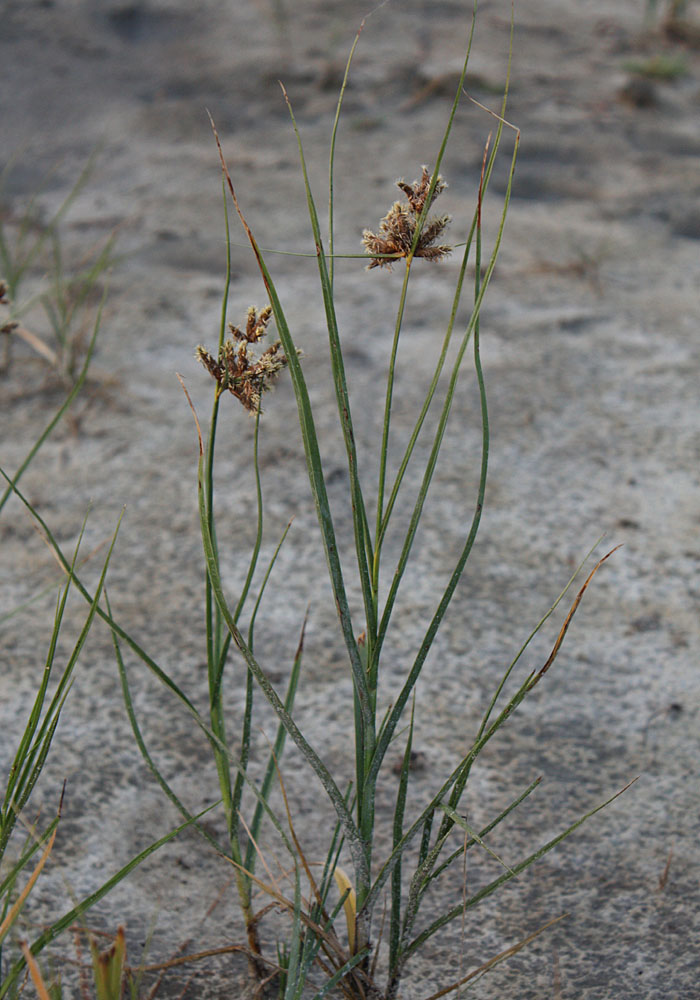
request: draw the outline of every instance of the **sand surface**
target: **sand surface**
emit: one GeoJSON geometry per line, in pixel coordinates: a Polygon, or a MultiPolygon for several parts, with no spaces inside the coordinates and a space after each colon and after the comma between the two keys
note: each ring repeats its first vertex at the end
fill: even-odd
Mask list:
{"type": "MultiPolygon", "coordinates": [[[[481,332],[491,418],[490,476],[480,536],[418,687],[412,803],[417,809],[466,751],[506,666],[601,534],[600,553],[623,542],[586,595],[555,667],[483,754],[463,806],[477,829],[540,774],[542,787],[488,842],[510,866],[636,777],[633,787],[527,873],[430,941],[410,968],[402,996],[421,1000],[561,914],[569,916],[472,988],[483,1000],[689,998],[699,995],[699,825],[700,319],[700,54],[690,43],[643,32],[642,0],[518,0],[508,120],[521,130],[521,148],[501,255],[484,305],[481,332]],[[684,73],[671,81],[635,81],[627,64],[656,56],[683,61],[684,73]]],[[[205,425],[213,384],[193,357],[197,344],[216,344],[225,264],[220,168],[205,108],[216,121],[241,203],[262,247],[313,251],[294,135],[277,80],[284,82],[295,110],[323,217],[329,134],[345,58],[366,6],[357,0],[200,0],[5,0],[0,41],[3,207],[10,235],[37,190],[44,219],[57,209],[95,149],[95,168],[61,226],[65,261],[74,263],[116,228],[118,253],[89,384],[21,479],[21,487],[70,552],[89,504],[83,577],[93,587],[119,514],[126,507],[107,582],[115,616],[204,712],[207,705],[201,550],[196,509],[197,442],[192,417],[174,372],[181,373],[205,425]]],[[[337,249],[352,254],[398,196],[395,179],[411,181],[435,160],[465,48],[469,3],[395,0],[368,18],[356,56],[337,143],[337,249]]],[[[143,764],[127,721],[109,631],[99,622],[90,633],[34,803],[50,814],[67,779],[64,814],[52,860],[34,890],[32,920],[52,920],[179,821],[143,764]]],[[[263,555],[269,558],[286,523],[295,518],[260,614],[255,648],[271,679],[284,689],[305,611],[310,609],[297,711],[311,741],[341,780],[350,776],[350,682],[317,531],[290,379],[283,377],[266,404],[260,452],[267,515],[263,555]]],[[[185,940],[189,952],[241,942],[231,866],[189,832],[152,857],[89,915],[90,925],[113,932],[123,922],[133,963],[153,923],[148,961],[163,961],[185,940]]],[[[386,648],[383,703],[395,696],[461,547],[474,509],[480,435],[476,379],[467,366],[456,397],[441,460],[386,648]]],[[[0,613],[42,596],[0,624],[0,752],[9,761],[43,669],[60,571],[15,499],[0,520],[0,613]]],[[[351,259],[337,262],[337,303],[361,467],[372,484],[381,430],[382,396],[401,277],[351,259]]],[[[361,622],[358,588],[352,581],[352,525],[316,266],[313,258],[268,258],[304,361],[356,622],[361,622]]],[[[399,356],[391,460],[409,435],[442,340],[460,257],[440,265],[417,261],[399,356]]],[[[216,801],[218,782],[204,739],[171,695],[127,652],[136,708],[154,758],[192,811],[216,801]]],[[[255,490],[250,468],[253,421],[227,396],[219,432],[217,500],[225,584],[232,599],[240,590],[255,532],[255,490]]],[[[0,380],[0,465],[13,474],[65,394],[47,363],[18,340],[0,380]]],[[[495,119],[465,99],[441,170],[449,185],[438,204],[453,216],[451,239],[462,241],[472,218],[484,147],[495,119]]],[[[468,83],[470,96],[497,110],[508,56],[510,4],[496,0],[481,4],[468,83]]],[[[291,751],[283,763],[297,828],[310,858],[319,857],[332,820],[321,788],[291,751]]],[[[245,962],[235,954],[169,974],[158,995],[203,997],[242,996],[245,962]]],[[[266,295],[248,249],[234,246],[229,318],[238,324],[266,295]]],[[[486,253],[496,232],[514,136],[508,128],[485,205],[486,253]]],[[[384,561],[388,578],[430,445],[422,438],[384,561]]],[[[387,848],[401,739],[391,752],[379,805],[378,858],[387,848]]],[[[513,684],[544,663],[563,620],[564,604],[521,660],[513,684]]],[[[461,872],[440,882],[423,919],[462,898],[461,872]]],[[[244,671],[236,660],[226,690],[231,732],[239,725],[244,671]]],[[[500,870],[485,853],[471,852],[466,881],[471,892],[500,870]]],[[[79,634],[87,607],[77,598],[68,605],[60,663],[79,634]]],[[[274,723],[262,705],[256,718],[255,759],[263,760],[274,723]]],[[[46,318],[37,308],[23,316],[24,326],[50,339],[46,318]]],[[[36,261],[25,294],[40,288],[45,265],[36,261]]],[[[220,809],[207,819],[217,836],[224,830],[220,809]]],[[[74,957],[70,937],[62,938],[57,953],[74,957]]],[[[266,850],[285,856],[270,834],[266,850]]]]}

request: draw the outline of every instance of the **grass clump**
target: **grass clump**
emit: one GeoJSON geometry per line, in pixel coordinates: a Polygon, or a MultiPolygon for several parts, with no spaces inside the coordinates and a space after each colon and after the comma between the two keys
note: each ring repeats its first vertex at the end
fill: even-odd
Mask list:
{"type": "MultiPolygon", "coordinates": [[[[85,385],[95,351],[107,294],[107,286],[101,287],[104,277],[114,261],[115,234],[111,234],[100,246],[89,251],[75,267],[66,267],[60,226],[94,169],[91,159],[67,196],[48,222],[44,220],[37,193],[19,213],[2,194],[10,163],[0,176],[0,390],[13,362],[13,348],[16,341],[24,342],[48,367],[49,382],[53,380],[66,395],[5,487],[0,489],[0,511],[45,442],[68,412],[85,385]],[[27,316],[39,321],[43,314],[43,324],[38,328],[26,324],[27,316]]],[[[26,391],[35,390],[37,380],[25,379],[26,391]]]]}
{"type": "Polygon", "coordinates": [[[700,48],[700,24],[697,18],[697,13],[692,9],[698,7],[689,0],[668,0],[664,3],[659,0],[647,0],[645,18],[647,26],[651,29],[658,29],[667,41],[692,49],[700,48]]]}
{"type": "MultiPolygon", "coordinates": [[[[111,630],[125,704],[136,742],[156,781],[184,818],[232,865],[246,931],[245,951],[259,988],[275,978],[283,1000],[320,999],[337,989],[349,1000],[396,1000],[410,962],[433,937],[528,868],[607,804],[599,805],[510,864],[490,847],[489,835],[536,791],[538,781],[528,785],[478,830],[465,820],[462,806],[478,756],[551,670],[586,588],[611,553],[600,558],[578,590],[545,663],[522,678],[516,670],[523,653],[573,585],[573,578],[507,665],[466,752],[435,783],[422,805],[409,806],[415,715],[421,709],[416,687],[475,543],[485,501],[490,442],[488,401],[481,355],[481,311],[502,242],[518,152],[519,131],[506,120],[508,85],[484,148],[472,217],[459,221],[464,240],[446,244],[449,217],[429,215],[446,184],[440,173],[463,93],[474,27],[473,20],[462,70],[433,163],[413,183],[398,182],[405,201],[395,201],[374,230],[363,231],[364,254],[337,254],[334,224],[335,145],[345,87],[357,39],[350,53],[332,130],[328,180],[329,227],[325,236],[309,179],[303,145],[288,95],[284,92],[298,144],[347,475],[354,557],[346,560],[326,488],[326,471],[301,351],[269,265],[241,206],[214,127],[221,162],[224,196],[229,195],[258,267],[269,305],[250,308],[241,326],[227,323],[232,246],[226,213],[227,273],[216,349],[197,348],[198,357],[215,382],[207,434],[195,414],[199,447],[198,502],[205,565],[204,608],[208,702],[203,711],[114,616],[100,589],[91,594],[49,529],[14,484],[13,489],[42,526],[72,585],[111,630]],[[299,623],[299,636],[285,689],[278,690],[256,652],[256,623],[286,530],[266,565],[260,565],[265,519],[259,452],[263,395],[286,369],[294,389],[307,473],[352,688],[352,726],[345,751],[354,771],[350,784],[333,771],[311,742],[303,716],[295,707],[304,651],[305,621],[299,623]],[[414,557],[414,544],[438,467],[458,384],[470,368],[481,418],[478,482],[466,528],[443,590],[435,594],[432,614],[416,640],[398,686],[388,678],[384,650],[394,622],[397,597],[414,557]],[[370,271],[399,270],[377,453],[360,463],[336,306],[335,269],[340,256],[360,258],[370,271]],[[225,836],[212,834],[167,780],[147,746],[136,714],[124,654],[129,649],[190,713],[210,747],[225,820],[225,836]],[[390,463],[401,338],[407,316],[409,287],[416,266],[432,266],[460,250],[461,257],[437,360],[395,471],[390,463]],[[231,393],[255,421],[252,460],[256,489],[255,539],[238,593],[232,598],[222,582],[226,553],[218,537],[215,497],[217,438],[221,401],[231,393]],[[322,788],[334,816],[320,860],[308,858],[288,802],[281,762],[286,741],[292,741],[322,788]],[[485,852],[501,866],[499,874],[477,890],[424,919],[426,901],[443,873],[458,874],[468,851],[485,852]],[[496,232],[489,250],[484,247],[486,196],[505,132],[514,135],[503,199],[492,228],[496,232]],[[276,717],[276,733],[256,778],[252,769],[254,704],[262,696],[276,717]],[[281,875],[274,875],[260,845],[263,823],[270,826],[290,857],[281,875]],[[395,516],[398,499],[409,491],[408,470],[416,471],[419,437],[428,446],[407,524],[395,516]],[[280,935],[274,955],[264,948],[263,919],[273,906],[287,915],[287,932],[280,935]],[[241,717],[232,719],[226,709],[225,690],[232,685],[243,691],[241,717]],[[279,338],[263,351],[261,343],[273,320],[279,338]],[[397,775],[387,757],[398,744],[403,748],[397,775]],[[377,808],[378,799],[390,796],[394,803],[389,818],[377,808]],[[273,808],[274,787],[279,786],[283,807],[273,808]],[[467,322],[458,319],[465,300],[470,300],[467,322]],[[373,461],[375,472],[369,479],[359,475],[373,461]],[[361,595],[356,608],[348,595],[361,595]]],[[[540,930],[439,991],[431,1000],[467,983],[528,943],[540,930]]],[[[364,279],[392,280],[387,274],[364,279]]],[[[125,868],[109,884],[126,876],[125,868]]]]}
{"type": "Polygon", "coordinates": [[[66,261],[61,227],[73,204],[87,183],[94,167],[94,157],[88,163],[68,195],[47,221],[42,210],[39,191],[18,211],[4,195],[4,188],[11,161],[0,176],[0,304],[6,307],[0,326],[2,338],[0,375],[11,365],[13,342],[22,341],[48,365],[48,371],[62,385],[70,389],[78,381],[85,357],[90,353],[94,317],[103,295],[100,285],[106,273],[115,261],[115,233],[84,252],[78,260],[66,261]]]}
{"type": "Polygon", "coordinates": [[[689,0],[656,0],[646,0],[646,16],[649,21],[653,21],[660,16],[667,20],[674,20],[682,18],[687,12],[689,5],[689,0]]]}
{"type": "Polygon", "coordinates": [[[688,74],[688,64],[684,56],[675,54],[659,53],[644,59],[635,59],[626,61],[622,66],[626,71],[636,76],[661,82],[672,82],[688,74]]]}
{"type": "MultiPolygon", "coordinates": [[[[86,308],[112,256],[112,236],[87,270],[68,276],[63,266],[60,224],[90,174],[90,163],[48,224],[43,222],[36,195],[17,218],[5,199],[0,200],[0,306],[4,307],[0,325],[1,348],[0,379],[7,374],[11,361],[13,339],[21,339],[48,363],[67,395],[44,428],[11,478],[0,468],[4,483],[0,491],[0,513],[16,489],[22,476],[83,388],[96,344],[105,297],[101,291],[95,311],[86,308]],[[25,328],[22,317],[41,304],[56,340],[25,328]],[[25,283],[46,266],[42,290],[24,296],[25,283]],[[92,328],[84,344],[85,322],[92,328]]],[[[83,628],[61,667],[59,641],[85,524],[68,565],[67,584],[59,589],[48,650],[34,701],[14,751],[6,744],[8,773],[0,803],[0,997],[15,994],[17,977],[26,960],[20,953],[30,956],[31,961],[61,929],[59,920],[30,947],[16,935],[26,903],[53,849],[61,815],[62,792],[55,817],[45,826],[32,814],[31,797],[44,769],[72,681],[76,664],[91,627],[103,589],[114,541],[109,549],[83,628]]],[[[0,178],[0,193],[8,167],[0,178]]],[[[8,612],[0,623],[15,613],[8,612]]],[[[71,919],[80,911],[73,909],[71,919]]]]}
{"type": "Polygon", "coordinates": [[[351,569],[341,563],[313,410],[298,347],[266,259],[243,212],[217,138],[225,182],[260,270],[294,387],[308,473],[353,688],[355,773],[350,790],[344,790],[305,736],[302,721],[283,702],[238,624],[241,602],[234,607],[224,593],[212,504],[214,420],[206,446],[200,430],[199,478],[200,516],[208,576],[220,633],[214,647],[224,649],[231,638],[245,661],[248,685],[254,680],[325,791],[337,818],[319,878],[313,875],[287,809],[287,824],[292,843],[273,819],[288,847],[294,867],[288,894],[246,865],[245,874],[291,916],[294,932],[282,955],[281,994],[286,998],[301,997],[309,987],[312,965],[319,963],[327,979],[315,995],[320,997],[336,985],[351,1000],[368,997],[396,998],[410,958],[447,924],[460,917],[563,840],[601,805],[511,867],[498,859],[504,870],[499,877],[419,930],[420,909],[437,878],[473,848],[493,853],[483,839],[536,789],[533,783],[483,830],[473,830],[458,812],[474,763],[486,745],[551,668],[584,591],[608,555],[599,560],[578,593],[547,661],[506,695],[505,686],[525,648],[554,608],[543,618],[506,670],[468,752],[438,784],[432,797],[416,815],[406,815],[414,721],[416,684],[473,547],[484,503],[489,445],[488,407],[480,351],[480,312],[502,239],[518,148],[517,130],[496,239],[488,257],[482,247],[484,198],[506,123],[504,99],[493,138],[486,143],[474,214],[469,224],[449,320],[434,373],[395,477],[390,479],[388,461],[398,353],[412,268],[419,258],[435,263],[454,249],[441,242],[450,218],[428,214],[445,185],[439,172],[462,95],[469,51],[433,170],[425,167],[415,183],[398,182],[407,202],[395,202],[374,232],[366,229],[363,238],[370,270],[403,263],[403,277],[395,313],[375,486],[361,481],[335,298],[333,245],[334,149],[342,91],[332,137],[329,180],[330,230],[325,242],[291,104],[285,93],[297,139],[316,253],[338,415],[345,446],[356,563],[351,569]],[[482,420],[481,472],[472,519],[454,567],[399,690],[382,691],[382,652],[435,471],[467,348],[471,348],[482,420]],[[382,584],[382,561],[398,496],[431,405],[438,409],[437,423],[411,517],[388,585],[382,584]],[[439,381],[448,360],[469,262],[475,273],[470,319],[460,333],[442,404],[436,400],[439,381]],[[387,857],[377,858],[375,846],[379,842],[378,791],[395,786],[392,847],[387,857]],[[397,781],[387,769],[386,753],[403,732],[405,750],[397,781]],[[345,580],[351,572],[362,595],[362,625],[356,625],[345,580]],[[375,941],[377,914],[386,901],[386,948],[375,941]],[[347,924],[346,946],[335,926],[341,911],[347,924]],[[330,901],[331,873],[342,892],[340,900],[330,901]],[[338,865],[342,848],[352,863],[352,875],[338,865]],[[463,831],[463,845],[454,849],[453,833],[463,831]],[[374,527],[370,515],[369,498],[375,503],[374,527]],[[305,875],[307,896],[299,883],[305,875]]]}

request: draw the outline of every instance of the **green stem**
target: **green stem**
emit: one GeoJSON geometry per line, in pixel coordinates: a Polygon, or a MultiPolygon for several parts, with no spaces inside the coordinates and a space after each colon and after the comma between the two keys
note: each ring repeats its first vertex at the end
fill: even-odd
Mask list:
{"type": "MultiPolygon", "coordinates": [[[[221,696],[221,681],[225,658],[222,654],[224,645],[221,613],[214,599],[210,577],[207,572],[205,584],[206,639],[211,728],[222,746],[226,746],[226,735],[221,696]]],[[[205,499],[207,526],[214,550],[218,559],[214,505],[214,471],[216,438],[220,399],[218,387],[214,395],[205,463],[205,499]]],[[[233,851],[235,847],[237,818],[234,808],[232,783],[228,758],[215,743],[213,749],[219,784],[225,811],[229,841],[233,851]]],[[[225,340],[226,322],[231,275],[230,233],[225,185],[222,178],[222,188],[226,241],[226,272],[220,319],[218,354],[225,340]]]]}
{"type": "MultiPolygon", "coordinates": [[[[374,599],[378,602],[380,563],[382,531],[382,524],[384,516],[384,498],[391,414],[395,376],[395,368],[401,328],[405,309],[412,258],[410,254],[406,259],[406,264],[397,313],[389,363],[385,401],[378,484],[374,563],[372,569],[372,582],[374,599]]],[[[373,665],[373,677],[370,681],[376,688],[378,663],[373,665]]],[[[417,237],[419,233],[418,226],[416,232],[417,237]]]]}

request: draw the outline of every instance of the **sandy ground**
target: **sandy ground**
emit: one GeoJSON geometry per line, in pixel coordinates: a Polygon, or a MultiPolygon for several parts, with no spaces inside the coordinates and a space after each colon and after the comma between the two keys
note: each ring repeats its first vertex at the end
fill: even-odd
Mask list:
{"type": "MultiPolygon", "coordinates": [[[[698,917],[699,499],[700,56],[691,44],[643,34],[642,0],[518,0],[509,119],[522,130],[521,151],[502,253],[483,312],[482,337],[492,421],[491,472],[480,538],[420,684],[413,802],[421,803],[469,744],[500,675],[595,540],[623,544],[586,596],[555,669],[482,758],[464,805],[477,828],[539,774],[544,780],[529,806],[490,843],[511,865],[635,777],[636,785],[523,877],[430,942],[412,966],[402,995],[420,1000],[563,912],[568,917],[472,989],[480,998],[697,998],[698,917]],[[626,64],[658,55],[683,60],[686,72],[671,82],[635,82],[626,64]]],[[[119,250],[90,384],[23,478],[22,487],[66,546],[73,546],[89,503],[85,553],[106,541],[127,505],[108,581],[115,615],[202,708],[206,706],[200,544],[195,507],[196,437],[175,371],[182,373],[201,415],[209,411],[211,384],[193,358],[197,343],[216,344],[225,256],[219,167],[205,107],[216,120],[240,198],[263,247],[309,251],[311,243],[295,144],[277,79],[285,81],[302,130],[313,183],[321,192],[339,75],[366,4],[312,0],[134,0],[4,0],[0,52],[4,165],[3,207],[16,220],[35,191],[48,218],[98,145],[96,168],[62,226],[65,254],[72,262],[117,226],[119,250]]],[[[396,0],[369,18],[357,53],[338,143],[337,247],[352,254],[398,194],[392,183],[434,162],[466,39],[469,3],[396,0]]],[[[108,633],[99,625],[86,645],[36,802],[51,811],[67,778],[65,812],[51,864],[34,891],[35,920],[54,918],[176,822],[131,739],[108,633]]],[[[306,607],[311,607],[298,709],[314,744],[340,776],[348,773],[349,684],[317,535],[288,378],[267,402],[261,454],[268,517],[264,551],[268,556],[288,519],[295,517],[261,616],[256,649],[274,681],[284,684],[306,607]]],[[[230,867],[194,835],[185,835],[153,857],[90,915],[91,925],[109,930],[126,923],[132,962],[154,922],[149,961],[161,961],[186,939],[190,951],[241,940],[230,867]]],[[[387,648],[385,701],[403,676],[463,539],[473,509],[479,435],[475,380],[466,374],[458,394],[443,457],[387,648]]],[[[8,761],[43,668],[59,571],[16,501],[2,511],[0,611],[8,612],[52,584],[50,594],[0,624],[0,750],[8,761]]],[[[381,395],[400,277],[348,260],[337,265],[338,304],[361,462],[371,473],[381,428],[381,395]]],[[[326,460],[328,489],[345,545],[351,529],[314,260],[275,256],[274,273],[304,359],[326,460]]],[[[167,692],[130,656],[136,705],[153,754],[193,810],[215,801],[217,780],[203,740],[167,692]]],[[[400,354],[394,440],[397,454],[422,398],[449,309],[458,261],[417,269],[400,354]]],[[[237,405],[225,406],[219,447],[218,498],[227,587],[240,587],[254,530],[254,486],[249,470],[252,423],[237,405]]],[[[0,465],[13,472],[63,396],[45,363],[19,342],[0,381],[0,465]]],[[[441,171],[451,185],[441,199],[460,241],[471,219],[482,153],[494,119],[465,100],[441,171]]],[[[471,96],[496,109],[507,58],[510,6],[503,0],[481,4],[469,83],[471,96]]],[[[321,790],[290,753],[284,766],[299,831],[311,857],[322,847],[330,820],[321,790]]],[[[160,994],[199,997],[239,996],[245,964],[233,956],[170,976],[160,994]]],[[[237,322],[265,296],[248,251],[235,247],[229,317],[237,322]]],[[[507,133],[486,206],[486,231],[493,237],[513,138],[507,133]]],[[[561,625],[561,615],[523,657],[519,677],[543,663],[561,625]]],[[[430,910],[460,901],[458,877],[440,884],[430,910]]],[[[242,703],[240,663],[227,689],[233,729],[242,703]]],[[[69,608],[64,644],[78,635],[86,610],[77,599],[69,608]]],[[[380,850],[388,843],[391,776],[380,801],[380,850]]],[[[467,870],[470,887],[494,875],[483,854],[467,870]]],[[[256,748],[262,756],[272,720],[261,711],[256,748]]],[[[99,572],[97,554],[83,572],[93,584],[99,572]]],[[[46,333],[36,310],[25,322],[46,333]]]]}

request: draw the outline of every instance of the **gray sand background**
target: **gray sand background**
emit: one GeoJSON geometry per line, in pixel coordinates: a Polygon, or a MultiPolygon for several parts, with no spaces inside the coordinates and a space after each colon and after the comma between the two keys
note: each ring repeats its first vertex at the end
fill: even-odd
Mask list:
{"type": "MultiPolygon", "coordinates": [[[[490,844],[511,864],[635,777],[636,784],[535,868],[429,944],[413,965],[402,995],[419,1000],[563,912],[570,916],[472,989],[477,998],[689,999],[700,996],[698,727],[699,683],[700,255],[700,54],[690,46],[644,35],[641,0],[518,0],[509,117],[523,133],[503,252],[482,314],[482,341],[492,424],[490,477],[480,537],[418,688],[414,801],[421,803],[467,747],[503,670],[595,540],[624,545],[604,567],[583,602],[555,668],[483,756],[464,806],[477,828],[538,774],[545,779],[529,805],[490,844]],[[660,52],[683,56],[687,74],[628,95],[626,61],[660,52]]],[[[123,259],[115,268],[90,384],[21,481],[24,490],[65,545],[73,546],[90,503],[84,552],[105,543],[127,505],[107,583],[115,615],[204,711],[206,705],[201,548],[196,515],[196,435],[175,371],[181,372],[202,418],[210,411],[211,383],[194,359],[195,346],[216,344],[225,259],[219,166],[205,107],[216,120],[239,196],[262,247],[312,250],[295,142],[277,80],[284,80],[302,130],[313,183],[321,193],[340,72],[366,5],[357,1],[181,0],[4,2],[0,43],[3,163],[20,150],[6,178],[2,202],[17,213],[48,175],[40,200],[49,216],[100,143],[96,169],[63,226],[65,253],[74,260],[116,225],[123,259]]],[[[337,228],[339,249],[357,253],[363,227],[375,227],[397,195],[395,179],[412,180],[435,159],[466,37],[470,4],[408,0],[385,5],[367,21],[352,73],[338,147],[337,228]]],[[[49,813],[67,779],[64,816],[53,856],[33,895],[33,920],[50,920],[178,822],[138,756],[126,718],[109,633],[98,623],[84,652],[36,801],[49,813]]],[[[315,523],[289,379],[284,377],[267,403],[261,446],[268,558],[289,518],[295,517],[261,616],[256,649],[272,679],[284,686],[307,605],[310,613],[298,710],[314,744],[339,775],[349,774],[350,687],[315,523]]],[[[165,960],[186,939],[190,951],[241,941],[231,869],[192,833],[160,851],[92,912],[90,925],[110,931],[125,923],[133,962],[153,922],[149,961],[165,960]]],[[[468,370],[458,392],[444,453],[387,648],[385,700],[404,676],[471,519],[480,453],[476,385],[468,370]]],[[[381,398],[400,277],[344,260],[337,271],[339,313],[362,465],[372,473],[381,425],[381,398]]],[[[277,256],[270,260],[299,345],[321,433],[330,495],[349,559],[351,524],[314,260],[277,256]]],[[[194,811],[217,798],[216,776],[202,737],[164,689],[128,657],[137,710],[157,762],[194,811]]],[[[449,308],[458,261],[417,268],[402,342],[394,426],[397,455],[423,397],[449,308]]],[[[254,535],[254,485],[249,467],[253,422],[226,398],[219,439],[218,504],[226,586],[236,594],[254,535]]],[[[4,768],[32,701],[50,636],[54,592],[1,624],[0,749],[4,768]]],[[[0,464],[13,472],[63,397],[43,362],[19,343],[0,383],[0,464]]],[[[7,612],[61,578],[55,563],[17,502],[10,503],[0,525],[0,611],[7,612]]],[[[462,239],[472,213],[484,143],[495,122],[465,100],[442,171],[450,186],[438,206],[453,215],[452,239],[462,239]]],[[[496,109],[508,51],[509,3],[482,4],[473,50],[470,94],[496,109]]],[[[308,856],[321,850],[331,819],[320,788],[290,750],[283,771],[308,856]]],[[[159,993],[201,997],[241,996],[246,963],[235,955],[171,974],[159,993]]],[[[237,323],[265,296],[249,252],[235,247],[229,318],[237,323]]],[[[508,134],[487,203],[487,231],[493,236],[512,142],[508,134]]],[[[562,615],[536,639],[518,669],[521,678],[545,662],[562,615]]],[[[492,861],[475,854],[467,875],[471,887],[494,875],[492,861]]],[[[380,800],[381,846],[386,847],[394,788],[388,784],[380,800]]],[[[63,631],[67,650],[87,611],[76,598],[63,631]]],[[[234,730],[242,700],[240,663],[227,691],[234,730]]],[[[261,757],[274,723],[261,707],[255,745],[261,757]]],[[[434,905],[460,901],[457,877],[442,882],[434,905]]],[[[99,552],[83,571],[93,584],[99,573],[99,552]]],[[[68,936],[57,952],[75,956],[68,936]]]]}

